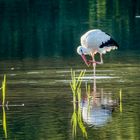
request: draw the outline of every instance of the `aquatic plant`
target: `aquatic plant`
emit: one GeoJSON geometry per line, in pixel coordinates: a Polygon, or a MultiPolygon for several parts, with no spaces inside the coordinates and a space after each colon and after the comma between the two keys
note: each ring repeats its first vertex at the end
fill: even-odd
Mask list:
{"type": "Polygon", "coordinates": [[[80,76],[76,77],[75,70],[74,72],[71,68],[71,77],[72,81],[70,83],[71,88],[73,92],[73,93],[77,92],[77,90],[81,87],[82,79],[82,78],[85,74],[85,71],[87,70],[82,70],[79,75],[80,76]]]}
{"type": "Polygon", "coordinates": [[[5,104],[5,100],[6,92],[6,75],[4,75],[4,78],[2,82],[2,88],[1,86],[2,92],[2,106],[6,105],[5,104]]]}
{"type": "Polygon", "coordinates": [[[75,71],[71,70],[71,76],[72,82],[71,80],[70,85],[72,90],[73,96],[73,112],[71,120],[72,126],[72,131],[73,137],[76,136],[77,128],[78,125],[81,130],[83,135],[83,136],[87,138],[87,132],[82,120],[81,107],[81,88],[82,78],[85,74],[85,70],[80,72],[79,76],[77,78],[75,72],[75,71]]]}

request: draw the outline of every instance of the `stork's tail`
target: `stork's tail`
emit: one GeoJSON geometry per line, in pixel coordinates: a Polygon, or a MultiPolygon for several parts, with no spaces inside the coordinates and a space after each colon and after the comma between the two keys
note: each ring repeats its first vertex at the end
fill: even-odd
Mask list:
{"type": "Polygon", "coordinates": [[[101,44],[100,47],[101,48],[114,46],[118,48],[119,48],[119,46],[115,40],[111,38],[109,38],[111,39],[101,44]]]}
{"type": "Polygon", "coordinates": [[[106,52],[110,52],[112,50],[118,49],[119,47],[119,46],[116,41],[111,38],[109,38],[111,39],[106,42],[101,44],[103,45],[100,45],[100,50],[99,48],[100,52],[100,53],[105,54],[106,52]]]}

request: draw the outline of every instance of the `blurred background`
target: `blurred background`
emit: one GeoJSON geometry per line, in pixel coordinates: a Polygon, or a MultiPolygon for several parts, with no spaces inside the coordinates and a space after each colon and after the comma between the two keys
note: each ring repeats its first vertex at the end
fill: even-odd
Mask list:
{"type": "Polygon", "coordinates": [[[69,56],[76,56],[76,49],[80,42],[80,38],[82,34],[89,30],[98,28],[110,34],[117,41],[120,46],[120,51],[138,51],[140,44],[139,40],[140,38],[140,1],[138,0],[99,0],[88,0],[84,1],[78,0],[0,0],[0,59],[12,59],[35,58],[45,57],[47,56],[52,57],[56,57],[60,56],[64,57],[69,56]]]}

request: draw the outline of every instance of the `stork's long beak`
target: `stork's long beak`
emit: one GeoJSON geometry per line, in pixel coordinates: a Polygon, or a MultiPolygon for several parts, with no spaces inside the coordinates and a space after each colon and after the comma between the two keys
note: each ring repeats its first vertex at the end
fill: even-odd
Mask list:
{"type": "Polygon", "coordinates": [[[87,61],[86,57],[83,53],[81,56],[86,65],[89,67],[89,65],[87,61]]]}

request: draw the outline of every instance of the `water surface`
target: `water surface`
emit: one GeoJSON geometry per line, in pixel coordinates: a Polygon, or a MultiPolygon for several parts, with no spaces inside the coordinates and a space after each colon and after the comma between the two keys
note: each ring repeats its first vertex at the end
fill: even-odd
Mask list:
{"type": "MultiPolygon", "coordinates": [[[[29,60],[17,61],[13,61],[1,62],[1,80],[3,76],[3,72],[7,74],[7,86],[6,101],[8,101],[9,107],[5,108],[7,127],[7,131],[8,139],[34,139],[38,140],[47,139],[73,139],[72,134],[71,118],[73,111],[72,96],[72,92],[69,83],[71,79],[70,75],[71,68],[76,71],[77,75],[78,75],[80,71],[86,68],[79,58],[72,58],[66,59],[61,58],[57,59],[29,60]],[[18,105],[16,106],[9,106],[11,105],[18,105]],[[74,64],[80,64],[77,66],[74,64]]],[[[139,98],[140,100],[139,91],[139,68],[138,59],[133,59],[130,55],[131,63],[117,62],[107,62],[103,65],[97,66],[96,76],[96,90],[97,94],[102,95],[109,100],[115,101],[114,109],[110,112],[109,117],[106,122],[99,126],[89,124],[83,121],[87,131],[88,139],[93,139],[93,138],[98,140],[103,139],[139,139],[139,132],[140,128],[139,121],[140,116],[139,111],[139,98]],[[119,94],[121,89],[122,93],[122,112],[120,112],[119,99],[119,94]]],[[[85,83],[88,82],[93,88],[93,73],[92,68],[87,68],[86,71],[85,78],[82,85],[82,97],[86,102],[85,93],[85,83]]],[[[2,125],[2,107],[1,112],[0,138],[3,139],[4,137],[4,133],[2,125]]],[[[79,128],[77,126],[77,134],[76,139],[84,139],[82,134],[79,128]]],[[[123,57],[123,61],[126,57],[123,57]]],[[[92,88],[91,93],[92,95],[92,88]]]]}

